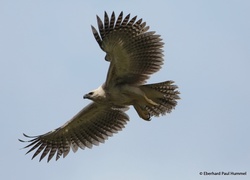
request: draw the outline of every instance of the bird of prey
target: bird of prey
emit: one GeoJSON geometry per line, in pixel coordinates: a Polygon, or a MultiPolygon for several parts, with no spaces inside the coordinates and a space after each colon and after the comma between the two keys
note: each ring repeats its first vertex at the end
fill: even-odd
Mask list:
{"type": "Polygon", "coordinates": [[[129,120],[128,116],[125,112],[129,106],[133,106],[141,119],[149,121],[154,116],[163,115],[170,112],[177,104],[179,97],[179,93],[176,86],[173,81],[168,81],[152,84],[145,84],[150,75],[158,71],[161,67],[163,63],[163,43],[161,37],[153,31],[148,31],[149,27],[142,19],[136,20],[137,16],[130,18],[130,14],[124,17],[122,11],[116,19],[114,11],[110,17],[105,11],[104,16],[104,23],[97,15],[98,30],[91,26],[94,37],[102,50],[106,53],[105,60],[109,62],[110,64],[105,82],[98,88],[84,95],[84,98],[92,100],[92,102],[84,108],[70,120],[60,127],[42,135],[34,136],[23,135],[27,138],[32,138],[26,141],[22,140],[19,141],[30,143],[25,148],[30,148],[27,153],[36,150],[32,159],[41,153],[40,161],[48,154],[48,163],[56,154],[56,161],[62,156],[66,158],[71,148],[75,153],[79,148],[84,149],[85,147],[90,148],[94,145],[102,143],[109,137],[121,130],[129,120]]]}

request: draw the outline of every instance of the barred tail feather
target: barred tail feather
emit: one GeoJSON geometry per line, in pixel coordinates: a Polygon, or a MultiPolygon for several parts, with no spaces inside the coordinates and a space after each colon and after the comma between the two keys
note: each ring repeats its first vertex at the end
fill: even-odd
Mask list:
{"type": "Polygon", "coordinates": [[[163,115],[167,113],[169,113],[174,109],[177,104],[177,100],[180,99],[179,94],[180,94],[177,90],[177,86],[173,84],[175,82],[173,81],[166,81],[161,83],[149,84],[140,86],[140,89],[144,92],[146,97],[155,103],[153,104],[148,104],[143,107],[144,115],[147,110],[147,112],[149,117],[148,120],[149,120],[151,116],[156,116],[163,115]]]}

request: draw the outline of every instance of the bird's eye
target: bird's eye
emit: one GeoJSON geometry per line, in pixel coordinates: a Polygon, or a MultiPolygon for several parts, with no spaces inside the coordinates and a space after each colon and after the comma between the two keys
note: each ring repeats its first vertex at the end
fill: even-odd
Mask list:
{"type": "Polygon", "coordinates": [[[95,94],[92,92],[87,93],[90,95],[91,95],[95,94]]]}

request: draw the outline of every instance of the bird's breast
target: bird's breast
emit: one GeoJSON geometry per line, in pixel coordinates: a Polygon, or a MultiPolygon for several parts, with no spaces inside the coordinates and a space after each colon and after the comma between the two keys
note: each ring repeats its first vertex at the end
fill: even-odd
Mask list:
{"type": "Polygon", "coordinates": [[[108,97],[109,101],[116,105],[121,106],[133,105],[134,103],[138,98],[139,97],[143,95],[143,93],[139,88],[139,87],[127,85],[124,85],[110,89],[110,91],[108,93],[108,97]]]}

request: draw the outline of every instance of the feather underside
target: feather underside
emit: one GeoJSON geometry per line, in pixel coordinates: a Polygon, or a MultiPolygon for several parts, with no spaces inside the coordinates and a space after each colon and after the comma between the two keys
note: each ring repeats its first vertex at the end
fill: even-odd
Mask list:
{"type": "Polygon", "coordinates": [[[104,107],[100,106],[95,103],[91,103],[70,120],[60,127],[54,130],[42,135],[36,136],[29,136],[25,134],[23,135],[27,138],[31,138],[31,140],[24,141],[23,139],[18,141],[24,142],[28,142],[29,144],[23,148],[30,148],[26,154],[31,152],[35,150],[35,152],[32,159],[41,153],[40,162],[47,154],[48,156],[47,163],[56,155],[56,160],[58,160],[61,156],[66,157],[72,148],[75,153],[79,148],[83,149],[88,148],[92,148],[93,145],[98,145],[99,143],[103,143],[106,139],[124,128],[126,124],[129,119],[127,115],[123,111],[123,109],[118,108],[114,108],[104,107]]]}
{"type": "Polygon", "coordinates": [[[109,19],[109,17],[105,11],[104,19],[104,23],[97,15],[98,31],[92,25],[92,31],[97,42],[102,50],[106,52],[106,56],[105,59],[111,63],[108,74],[107,80],[106,82],[108,85],[114,83],[140,84],[144,84],[150,75],[158,71],[161,67],[163,63],[163,51],[162,49],[164,44],[159,36],[153,31],[148,31],[150,26],[146,26],[146,22],[141,19],[137,20],[137,16],[130,18],[130,14],[129,14],[123,18],[123,13],[122,11],[116,20],[114,11],[109,19]]]}

